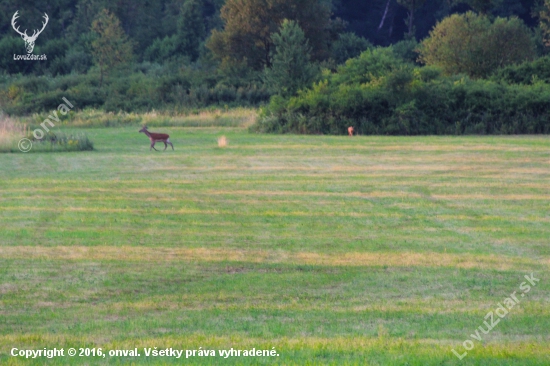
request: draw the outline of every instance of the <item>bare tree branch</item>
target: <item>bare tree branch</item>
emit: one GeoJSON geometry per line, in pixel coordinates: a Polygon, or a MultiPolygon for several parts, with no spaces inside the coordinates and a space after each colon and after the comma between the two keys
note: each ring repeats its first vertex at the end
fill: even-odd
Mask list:
{"type": "Polygon", "coordinates": [[[379,32],[380,30],[383,26],[388,12],[389,6],[391,0],[388,0],[386,4],[385,10],[379,26],[378,29],[379,32]]]}

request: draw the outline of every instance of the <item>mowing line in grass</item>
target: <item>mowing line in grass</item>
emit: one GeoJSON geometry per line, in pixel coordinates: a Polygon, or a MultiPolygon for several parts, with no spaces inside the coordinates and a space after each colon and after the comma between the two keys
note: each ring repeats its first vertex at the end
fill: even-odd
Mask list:
{"type": "Polygon", "coordinates": [[[148,261],[202,261],[206,262],[227,261],[233,261],[259,263],[283,263],[308,265],[357,266],[451,267],[460,268],[478,268],[503,270],[529,268],[548,268],[550,264],[550,258],[536,260],[519,257],[511,257],[495,255],[483,255],[403,252],[404,253],[368,253],[360,252],[336,253],[328,255],[312,252],[261,251],[255,250],[213,248],[195,248],[139,247],[125,246],[121,247],[107,246],[75,246],[50,247],[36,246],[0,246],[0,257],[7,259],[105,260],[148,261]]]}

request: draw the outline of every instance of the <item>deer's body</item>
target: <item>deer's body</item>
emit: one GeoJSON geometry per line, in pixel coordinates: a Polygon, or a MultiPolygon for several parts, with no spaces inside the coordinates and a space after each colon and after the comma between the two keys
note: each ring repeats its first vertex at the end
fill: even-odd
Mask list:
{"type": "Polygon", "coordinates": [[[142,132],[146,134],[149,138],[151,142],[151,145],[150,150],[153,149],[157,151],[158,151],[154,146],[156,142],[163,142],[165,145],[165,149],[166,151],[168,144],[172,147],[173,151],[174,149],[173,144],[170,142],[168,134],[154,133],[148,132],[147,127],[143,127],[139,132],[141,133],[142,132]]]}
{"type": "Polygon", "coordinates": [[[354,132],[354,127],[350,127],[352,126],[348,127],[348,134],[351,138],[353,136],[354,132]]]}

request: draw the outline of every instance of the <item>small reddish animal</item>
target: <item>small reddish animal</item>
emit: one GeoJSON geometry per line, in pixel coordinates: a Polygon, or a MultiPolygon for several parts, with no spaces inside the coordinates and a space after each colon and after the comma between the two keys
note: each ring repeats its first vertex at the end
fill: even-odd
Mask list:
{"type": "Polygon", "coordinates": [[[154,146],[156,142],[162,142],[166,145],[165,146],[164,152],[167,148],[168,144],[171,145],[172,149],[174,150],[173,144],[170,142],[168,134],[154,133],[149,132],[146,126],[145,126],[138,132],[140,133],[142,132],[146,134],[149,138],[151,142],[151,145],[150,150],[153,149],[156,151],[158,151],[154,146]]]}
{"type": "Polygon", "coordinates": [[[351,138],[353,136],[354,132],[354,127],[350,126],[349,128],[348,126],[348,134],[351,138]]]}

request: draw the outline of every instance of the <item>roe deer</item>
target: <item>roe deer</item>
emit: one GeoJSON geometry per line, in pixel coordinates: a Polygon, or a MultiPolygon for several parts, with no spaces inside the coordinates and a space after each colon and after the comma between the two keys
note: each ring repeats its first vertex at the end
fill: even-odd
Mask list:
{"type": "Polygon", "coordinates": [[[354,132],[354,127],[350,126],[349,128],[348,126],[348,134],[351,138],[353,136],[354,132]]]}
{"type": "Polygon", "coordinates": [[[146,134],[149,138],[151,142],[151,145],[150,150],[153,149],[156,151],[158,151],[154,146],[156,142],[162,142],[166,145],[165,146],[164,152],[167,148],[167,147],[169,143],[174,151],[174,149],[173,144],[170,142],[168,134],[154,133],[149,132],[146,126],[145,126],[138,132],[142,132],[146,134]]]}

